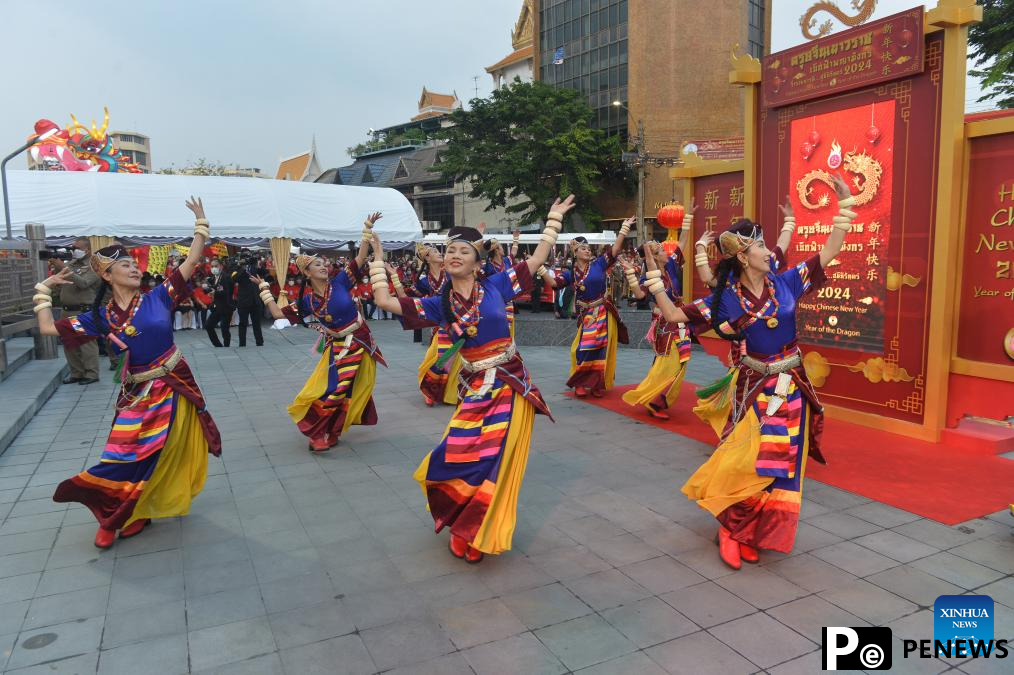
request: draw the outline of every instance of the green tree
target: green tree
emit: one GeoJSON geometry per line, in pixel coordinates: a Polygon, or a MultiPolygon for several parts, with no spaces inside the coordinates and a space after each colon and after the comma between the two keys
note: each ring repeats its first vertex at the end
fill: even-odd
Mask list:
{"type": "Polygon", "coordinates": [[[977,101],[984,102],[995,99],[999,108],[1014,108],[1014,0],[980,0],[983,10],[983,22],[972,25],[969,30],[970,55],[978,69],[971,70],[970,74],[983,78],[982,82],[985,93],[977,101]]]}
{"type": "Polygon", "coordinates": [[[587,226],[595,225],[602,219],[592,199],[601,189],[603,178],[621,173],[620,156],[622,150],[619,139],[592,127],[593,112],[579,92],[550,86],[538,81],[524,83],[515,78],[514,83],[493,92],[489,98],[471,100],[469,110],[455,110],[450,117],[452,125],[440,133],[448,141],[435,168],[445,180],[470,181],[471,197],[489,200],[488,210],[503,206],[508,213],[519,214],[520,225],[538,222],[558,195],[576,194],[579,215],[587,226]]]}
{"type": "Polygon", "coordinates": [[[188,175],[211,176],[222,176],[229,167],[226,165],[216,161],[211,161],[204,158],[200,158],[195,162],[193,162],[181,168],[176,168],[174,165],[157,171],[154,173],[168,175],[188,175]]]}

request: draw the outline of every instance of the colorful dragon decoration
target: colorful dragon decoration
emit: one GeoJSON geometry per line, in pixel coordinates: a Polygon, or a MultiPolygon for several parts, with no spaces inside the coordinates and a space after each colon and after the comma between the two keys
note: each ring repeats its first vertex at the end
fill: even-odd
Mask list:
{"type": "Polygon", "coordinates": [[[811,41],[827,35],[831,32],[833,24],[830,18],[818,26],[815,16],[822,11],[827,13],[845,25],[851,27],[858,26],[865,22],[871,17],[877,6],[877,0],[851,0],[851,7],[858,13],[850,16],[838,7],[836,3],[825,0],[820,0],[807,9],[800,19],[800,25],[804,36],[811,41]]]}
{"type": "Polygon", "coordinates": [[[50,131],[56,130],[56,132],[32,146],[30,152],[34,161],[44,170],[71,171],[89,171],[127,173],[142,173],[140,167],[115,147],[112,137],[107,133],[109,122],[108,108],[104,108],[104,122],[100,129],[93,120],[90,130],[80,123],[71,115],[72,123],[63,129],[49,119],[40,119],[35,124],[33,137],[38,138],[50,131]]]}
{"type": "MultiPolygon", "coordinates": [[[[870,202],[878,191],[883,170],[879,162],[864,151],[859,153],[853,151],[845,154],[843,165],[844,169],[856,175],[851,181],[855,189],[860,191],[854,195],[856,207],[870,202]]],[[[807,209],[814,210],[826,206],[829,202],[829,196],[826,192],[815,202],[810,200],[813,190],[811,183],[816,181],[826,184],[833,193],[834,186],[830,173],[822,169],[816,169],[808,172],[800,178],[796,185],[797,195],[802,205],[807,209]]]]}

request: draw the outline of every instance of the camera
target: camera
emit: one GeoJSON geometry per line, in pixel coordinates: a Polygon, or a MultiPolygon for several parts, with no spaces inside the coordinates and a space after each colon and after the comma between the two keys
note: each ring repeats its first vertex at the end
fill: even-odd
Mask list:
{"type": "Polygon", "coordinates": [[[56,259],[64,261],[69,261],[73,258],[69,251],[56,251],[45,249],[39,251],[39,260],[45,260],[56,259]]]}
{"type": "Polygon", "coordinates": [[[890,670],[892,662],[892,630],[886,627],[822,627],[821,653],[823,669],[828,671],[839,670],[890,670]]]}

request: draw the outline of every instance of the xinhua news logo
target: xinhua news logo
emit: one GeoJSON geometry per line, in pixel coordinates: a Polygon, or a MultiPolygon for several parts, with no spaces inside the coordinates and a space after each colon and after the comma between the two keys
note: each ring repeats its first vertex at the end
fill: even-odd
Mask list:
{"type": "MultiPolygon", "coordinates": [[[[1007,639],[994,640],[994,603],[991,597],[983,595],[939,596],[934,604],[934,639],[901,639],[903,659],[953,658],[981,658],[1002,659],[1008,657],[1007,639]]],[[[823,627],[822,632],[822,665],[824,670],[890,670],[893,638],[891,629],[884,627],[823,627]]]]}
{"type": "Polygon", "coordinates": [[[892,630],[886,627],[822,627],[822,658],[823,670],[890,670],[892,661],[892,630]]]}

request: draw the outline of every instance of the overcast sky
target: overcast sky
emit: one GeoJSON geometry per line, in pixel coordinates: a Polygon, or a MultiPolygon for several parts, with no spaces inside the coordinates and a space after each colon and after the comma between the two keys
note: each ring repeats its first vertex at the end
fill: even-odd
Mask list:
{"type": "MultiPolygon", "coordinates": [[[[465,102],[474,95],[477,74],[480,96],[488,95],[493,81],[483,69],[511,53],[510,32],[520,12],[521,0],[372,0],[241,0],[3,0],[0,9],[0,44],[4,57],[0,114],[0,148],[3,154],[25,141],[37,119],[46,117],[65,127],[72,112],[83,123],[101,119],[103,105],[109,105],[112,128],[134,130],[151,136],[154,167],[181,166],[200,157],[273,173],[280,158],[307,150],[314,133],[325,166],[348,164],[345,148],[365,140],[367,130],[400,123],[414,115],[422,86],[441,92],[456,91],[465,102]]],[[[23,158],[10,165],[25,168],[23,158]]]]}
{"type": "MultiPolygon", "coordinates": [[[[180,166],[201,158],[274,172],[279,159],[306,150],[314,133],[325,168],[349,163],[345,148],[363,141],[368,129],[400,123],[413,116],[422,86],[441,92],[456,91],[465,102],[475,94],[474,76],[478,76],[478,94],[489,95],[492,82],[483,69],[510,53],[510,32],[520,11],[521,0],[329,0],[73,0],[1,0],[0,43],[4,57],[0,114],[0,150],[13,149],[29,135],[37,118],[47,117],[65,127],[72,112],[86,125],[109,105],[112,129],[139,131],[152,137],[153,167],[180,166]]],[[[773,47],[777,50],[802,40],[797,19],[813,0],[772,0],[774,26],[773,47]]],[[[876,17],[912,6],[907,0],[879,0],[876,17]]],[[[20,157],[12,166],[25,167],[20,157]]],[[[976,97],[970,86],[968,101],[976,97]]]]}

